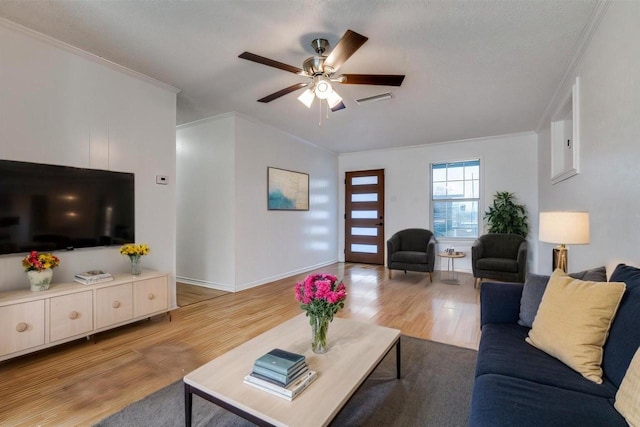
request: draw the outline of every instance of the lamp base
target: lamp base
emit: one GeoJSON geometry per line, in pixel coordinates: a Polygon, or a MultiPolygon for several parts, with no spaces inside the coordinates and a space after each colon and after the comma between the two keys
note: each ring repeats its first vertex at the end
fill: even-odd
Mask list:
{"type": "Polygon", "coordinates": [[[553,249],[552,269],[554,272],[556,268],[560,268],[562,270],[566,273],[568,264],[568,253],[567,249],[565,245],[561,245],[554,248],[553,249]]]}

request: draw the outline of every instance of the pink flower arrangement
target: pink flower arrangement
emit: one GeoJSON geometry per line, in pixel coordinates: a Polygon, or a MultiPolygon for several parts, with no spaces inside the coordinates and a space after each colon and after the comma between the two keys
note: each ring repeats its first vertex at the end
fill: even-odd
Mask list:
{"type": "Polygon", "coordinates": [[[295,290],[296,300],[301,303],[301,308],[306,311],[308,315],[328,317],[331,321],[338,310],[344,307],[344,301],[347,295],[344,283],[335,276],[323,273],[308,275],[303,281],[296,283],[295,290]]]}

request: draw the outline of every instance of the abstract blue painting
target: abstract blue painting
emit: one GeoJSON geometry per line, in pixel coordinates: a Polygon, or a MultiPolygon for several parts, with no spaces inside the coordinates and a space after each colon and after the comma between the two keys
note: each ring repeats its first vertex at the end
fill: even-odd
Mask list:
{"type": "Polygon", "coordinates": [[[270,167],[268,167],[268,210],[309,210],[309,175],[305,173],[297,172],[270,167]]]}

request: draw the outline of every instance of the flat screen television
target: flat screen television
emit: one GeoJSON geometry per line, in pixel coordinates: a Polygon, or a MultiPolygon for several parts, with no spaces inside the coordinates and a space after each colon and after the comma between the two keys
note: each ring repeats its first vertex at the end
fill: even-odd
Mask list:
{"type": "Polygon", "coordinates": [[[118,245],[135,242],[134,174],[110,171],[0,160],[0,254],[25,253],[32,250],[50,251],[101,246],[118,245]]]}

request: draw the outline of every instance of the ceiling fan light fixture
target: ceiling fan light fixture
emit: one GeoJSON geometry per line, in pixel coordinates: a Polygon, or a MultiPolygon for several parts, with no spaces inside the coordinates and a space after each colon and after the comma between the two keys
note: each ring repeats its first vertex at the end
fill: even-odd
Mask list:
{"type": "Polygon", "coordinates": [[[313,92],[312,88],[307,88],[297,99],[308,108],[310,108],[313,101],[315,97],[314,90],[313,92]]]}
{"type": "Polygon", "coordinates": [[[324,76],[320,76],[316,78],[314,91],[316,96],[320,99],[327,99],[333,91],[333,88],[329,80],[324,76]]]}
{"type": "Polygon", "coordinates": [[[338,93],[334,91],[331,91],[331,92],[327,97],[326,99],[329,106],[332,109],[339,105],[342,101],[342,99],[338,93]]]}

